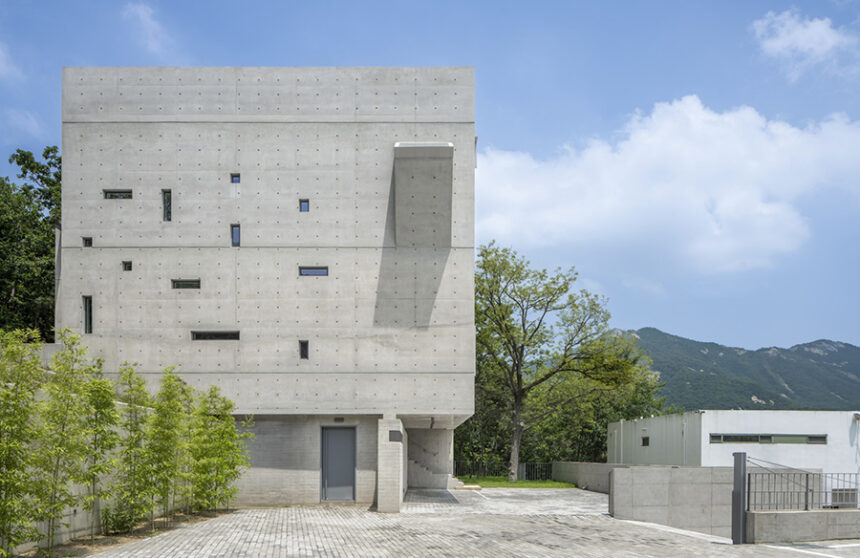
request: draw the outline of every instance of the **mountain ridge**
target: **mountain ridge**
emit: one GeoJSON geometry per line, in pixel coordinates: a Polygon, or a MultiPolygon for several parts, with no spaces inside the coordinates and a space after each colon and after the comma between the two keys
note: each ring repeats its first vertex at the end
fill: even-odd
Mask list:
{"type": "Polygon", "coordinates": [[[643,351],[651,357],[664,385],[662,392],[668,403],[689,410],[710,408],[860,410],[860,348],[845,342],[823,339],[797,344],[788,348],[770,347],[747,349],[722,345],[714,342],[698,341],[663,332],[656,328],[648,327],[630,332],[637,336],[643,351]]]}

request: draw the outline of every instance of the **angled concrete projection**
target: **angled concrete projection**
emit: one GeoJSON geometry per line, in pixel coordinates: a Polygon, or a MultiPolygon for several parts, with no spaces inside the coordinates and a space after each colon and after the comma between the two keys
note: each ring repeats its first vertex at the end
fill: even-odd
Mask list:
{"type": "Polygon", "coordinates": [[[453,191],[453,143],[397,142],[394,147],[394,164],[386,228],[386,239],[393,230],[395,247],[384,247],[380,265],[374,321],[374,325],[386,327],[429,327],[441,280],[451,252],[452,199],[453,191]]]}

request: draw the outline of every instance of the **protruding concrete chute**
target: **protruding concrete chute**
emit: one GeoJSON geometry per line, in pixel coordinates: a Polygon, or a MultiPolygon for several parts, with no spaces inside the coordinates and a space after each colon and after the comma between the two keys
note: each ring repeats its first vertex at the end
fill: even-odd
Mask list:
{"type": "Polygon", "coordinates": [[[397,142],[394,147],[395,240],[397,247],[431,247],[437,249],[451,248],[451,237],[453,181],[453,161],[454,147],[452,143],[429,142],[397,142]]]}
{"type": "Polygon", "coordinates": [[[401,421],[391,415],[385,414],[378,422],[377,459],[377,512],[399,512],[402,501],[405,486],[406,448],[408,443],[405,438],[405,431],[401,421]]]}

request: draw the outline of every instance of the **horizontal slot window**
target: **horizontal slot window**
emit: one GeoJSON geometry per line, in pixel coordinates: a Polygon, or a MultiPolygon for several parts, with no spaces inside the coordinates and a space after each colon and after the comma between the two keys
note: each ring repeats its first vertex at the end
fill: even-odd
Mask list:
{"type": "Polygon", "coordinates": [[[712,434],[710,436],[710,443],[750,443],[773,444],[827,444],[827,435],[784,434],[712,434]]]}
{"type": "Polygon", "coordinates": [[[172,289],[200,289],[200,279],[172,279],[172,289]]]}
{"type": "Polygon", "coordinates": [[[132,199],[133,195],[132,190],[128,189],[113,189],[111,190],[103,190],[104,199],[132,199]]]}
{"type": "Polygon", "coordinates": [[[329,271],[327,266],[299,266],[299,276],[329,276],[329,271]]]}
{"type": "Polygon", "coordinates": [[[192,340],[240,340],[240,331],[191,331],[192,340]]]}

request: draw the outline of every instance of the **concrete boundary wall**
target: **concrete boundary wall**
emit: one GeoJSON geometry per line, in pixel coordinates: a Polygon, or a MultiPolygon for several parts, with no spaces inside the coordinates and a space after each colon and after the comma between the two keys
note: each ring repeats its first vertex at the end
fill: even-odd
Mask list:
{"type": "Polygon", "coordinates": [[[731,498],[733,478],[732,467],[633,466],[628,468],[615,468],[610,471],[611,487],[609,499],[609,514],[616,518],[651,522],[723,537],[731,537],[731,498]]]}
{"type": "Polygon", "coordinates": [[[843,509],[835,510],[794,511],[752,511],[747,513],[747,542],[755,543],[793,542],[860,538],[860,510],[843,509]]]}
{"type": "Polygon", "coordinates": [[[627,468],[627,465],[612,463],[568,462],[552,462],[552,479],[558,481],[572,483],[583,489],[606,494],[610,494],[610,471],[619,467],[627,468]]]}

